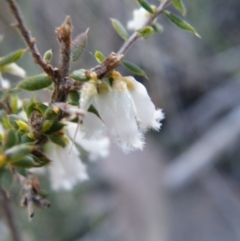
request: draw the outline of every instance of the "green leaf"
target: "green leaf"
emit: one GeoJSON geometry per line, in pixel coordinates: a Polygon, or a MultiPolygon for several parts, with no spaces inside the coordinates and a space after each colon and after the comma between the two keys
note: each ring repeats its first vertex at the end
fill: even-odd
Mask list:
{"type": "Polygon", "coordinates": [[[141,6],[142,7],[147,11],[152,14],[154,14],[154,12],[151,6],[147,1],[143,0],[137,0],[137,1],[141,6]]]}
{"type": "Polygon", "coordinates": [[[27,122],[22,118],[18,115],[14,114],[9,115],[6,117],[8,117],[8,121],[11,126],[12,127],[17,130],[19,129],[19,126],[16,121],[19,121],[20,120],[26,123],[27,125],[27,122]]]}
{"type": "Polygon", "coordinates": [[[3,139],[2,146],[3,144],[3,149],[4,151],[18,144],[19,142],[19,137],[16,131],[14,130],[7,130],[9,131],[5,132],[3,139]]]}
{"type": "Polygon", "coordinates": [[[30,154],[33,149],[33,146],[31,146],[28,144],[23,143],[25,144],[19,144],[21,145],[14,146],[10,148],[5,151],[5,154],[7,158],[10,162],[14,162],[20,160],[26,156],[26,155],[30,154]]]}
{"type": "Polygon", "coordinates": [[[0,58],[0,66],[8,65],[9,64],[15,62],[20,59],[27,50],[28,49],[21,49],[16,51],[15,51],[7,55],[0,58]]]}
{"type": "Polygon", "coordinates": [[[181,0],[172,0],[172,2],[175,8],[179,11],[180,11],[180,12],[184,17],[186,14],[186,8],[184,4],[181,0]]]}
{"type": "Polygon", "coordinates": [[[43,56],[43,59],[48,63],[51,61],[53,54],[51,49],[47,51],[46,51],[43,56]]]}
{"type": "Polygon", "coordinates": [[[31,154],[30,154],[26,156],[20,160],[11,162],[11,164],[17,167],[26,168],[40,167],[44,165],[50,161],[47,162],[42,160],[35,156],[31,154]]]}
{"type": "Polygon", "coordinates": [[[53,135],[49,136],[49,139],[54,143],[64,148],[66,145],[67,144],[65,140],[60,136],[56,135],[53,135]]]}
{"type": "Polygon", "coordinates": [[[86,70],[84,69],[81,69],[73,71],[70,75],[70,77],[79,82],[85,82],[89,80],[89,78],[90,77],[86,76],[86,70]]]}
{"type": "Polygon", "coordinates": [[[0,101],[2,101],[6,99],[8,95],[8,91],[4,89],[0,89],[0,101]]]}
{"type": "Polygon", "coordinates": [[[140,36],[146,39],[147,38],[151,37],[154,33],[155,32],[153,28],[151,26],[147,26],[143,28],[138,30],[139,31],[137,31],[140,36]]]}
{"type": "Polygon", "coordinates": [[[42,89],[47,87],[52,84],[52,79],[47,75],[44,73],[39,75],[29,77],[23,80],[18,84],[17,88],[23,89],[29,91],[34,91],[42,89]]]}
{"type": "Polygon", "coordinates": [[[65,126],[64,124],[56,120],[55,120],[51,126],[45,133],[45,134],[50,135],[59,131],[65,126]]]}
{"type": "Polygon", "coordinates": [[[79,59],[87,43],[88,37],[89,27],[86,31],[80,34],[73,40],[72,45],[72,60],[75,61],[79,59]]]}
{"type": "Polygon", "coordinates": [[[160,24],[156,22],[154,23],[152,23],[151,26],[154,30],[156,33],[162,33],[164,30],[163,26],[160,24]]]}
{"type": "Polygon", "coordinates": [[[74,92],[70,92],[68,96],[69,98],[68,104],[69,103],[70,104],[79,106],[79,102],[80,96],[78,92],[76,91],[74,92]]]}
{"type": "Polygon", "coordinates": [[[50,106],[51,107],[48,107],[44,113],[44,115],[43,115],[46,119],[51,120],[55,120],[58,116],[60,112],[59,113],[59,109],[56,110],[54,107],[50,106]]]}
{"type": "Polygon", "coordinates": [[[129,36],[127,31],[121,23],[116,19],[111,18],[112,25],[114,29],[118,34],[119,36],[125,40],[126,40],[130,37],[129,36]]]}
{"type": "Polygon", "coordinates": [[[143,70],[138,66],[128,61],[122,61],[123,66],[131,72],[137,75],[146,77],[147,79],[147,76],[144,70],[143,70]]]}
{"type": "Polygon", "coordinates": [[[95,59],[96,59],[98,63],[102,63],[105,59],[105,57],[102,52],[98,51],[96,51],[95,54],[95,59]]]}
{"type": "Polygon", "coordinates": [[[2,169],[0,172],[0,184],[4,190],[9,190],[11,187],[13,183],[13,176],[10,170],[8,169],[10,168],[4,168],[6,169],[2,169]]]}
{"type": "Polygon", "coordinates": [[[200,38],[201,38],[199,34],[196,31],[190,24],[183,20],[179,18],[175,15],[171,13],[168,11],[164,11],[164,13],[170,21],[178,27],[184,30],[191,32],[196,36],[200,38]]]}
{"type": "Polygon", "coordinates": [[[17,172],[18,173],[23,176],[27,178],[28,177],[28,173],[26,169],[25,168],[15,167],[15,169],[17,172]]]}

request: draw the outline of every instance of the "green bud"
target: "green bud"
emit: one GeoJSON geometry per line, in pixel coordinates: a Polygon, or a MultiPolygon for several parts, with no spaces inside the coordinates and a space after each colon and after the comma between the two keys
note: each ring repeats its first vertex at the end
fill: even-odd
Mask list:
{"type": "Polygon", "coordinates": [[[70,77],[79,82],[85,82],[89,80],[89,78],[90,77],[86,76],[86,70],[84,69],[81,69],[73,71],[70,75],[70,77]]]}
{"type": "Polygon", "coordinates": [[[139,35],[140,36],[146,39],[147,38],[151,37],[154,33],[154,29],[150,26],[147,26],[137,31],[139,35]]]}
{"type": "Polygon", "coordinates": [[[96,59],[98,63],[102,63],[105,59],[105,57],[102,52],[98,51],[96,51],[95,54],[95,59],[96,59]]]}
{"type": "Polygon", "coordinates": [[[52,59],[53,54],[51,48],[50,50],[46,51],[43,56],[43,58],[48,64],[52,59]]]}

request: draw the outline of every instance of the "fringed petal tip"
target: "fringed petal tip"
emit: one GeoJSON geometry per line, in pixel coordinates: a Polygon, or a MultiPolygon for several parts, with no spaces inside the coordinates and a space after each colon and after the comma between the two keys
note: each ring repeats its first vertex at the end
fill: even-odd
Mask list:
{"type": "Polygon", "coordinates": [[[154,118],[151,124],[151,128],[157,131],[159,131],[161,129],[162,123],[159,121],[161,121],[165,118],[165,114],[163,113],[162,109],[159,109],[155,110],[154,114],[154,118]]]}

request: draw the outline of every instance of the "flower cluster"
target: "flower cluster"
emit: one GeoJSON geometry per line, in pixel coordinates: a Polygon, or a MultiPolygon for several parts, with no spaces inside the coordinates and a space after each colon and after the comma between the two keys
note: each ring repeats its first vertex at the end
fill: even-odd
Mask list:
{"type": "Polygon", "coordinates": [[[121,74],[115,71],[111,75],[109,79],[98,80],[97,78],[91,80],[85,83],[84,84],[81,90],[80,107],[86,110],[92,105],[97,112],[95,116],[91,113],[87,112],[85,117],[81,126],[81,130],[87,139],[97,139],[107,135],[119,145],[124,152],[127,152],[138,149],[142,149],[144,145],[144,138],[143,134],[150,129],[159,130],[161,126],[160,122],[164,117],[162,110],[156,109],[147,92],[145,87],[131,76],[125,77],[121,76],[121,74]],[[91,115],[91,121],[89,121],[91,115]]]}
{"type": "Polygon", "coordinates": [[[136,31],[144,27],[148,20],[150,16],[150,13],[145,10],[145,9],[141,7],[142,8],[136,9],[133,12],[133,19],[129,21],[128,21],[127,25],[127,29],[131,30],[136,31]]]}

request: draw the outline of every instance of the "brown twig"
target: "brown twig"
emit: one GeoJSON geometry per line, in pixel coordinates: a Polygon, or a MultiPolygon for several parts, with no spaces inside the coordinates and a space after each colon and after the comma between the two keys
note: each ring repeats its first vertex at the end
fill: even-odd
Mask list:
{"type": "Polygon", "coordinates": [[[8,226],[11,233],[12,237],[14,241],[23,241],[22,237],[18,228],[15,222],[16,218],[15,220],[12,209],[10,204],[10,200],[9,200],[5,191],[0,187],[0,207],[1,207],[6,220],[6,222],[8,226]]]}
{"type": "Polygon", "coordinates": [[[20,13],[20,11],[15,1],[16,0],[6,0],[6,1],[9,6],[10,10],[14,16],[17,22],[17,23],[13,25],[16,26],[20,32],[26,43],[29,48],[30,51],[35,62],[36,63],[42,68],[44,72],[48,74],[49,76],[53,78],[54,76],[53,67],[45,61],[43,59],[37,48],[36,44],[36,40],[31,36],[30,32],[26,27],[23,21],[23,19],[20,13]]]}

